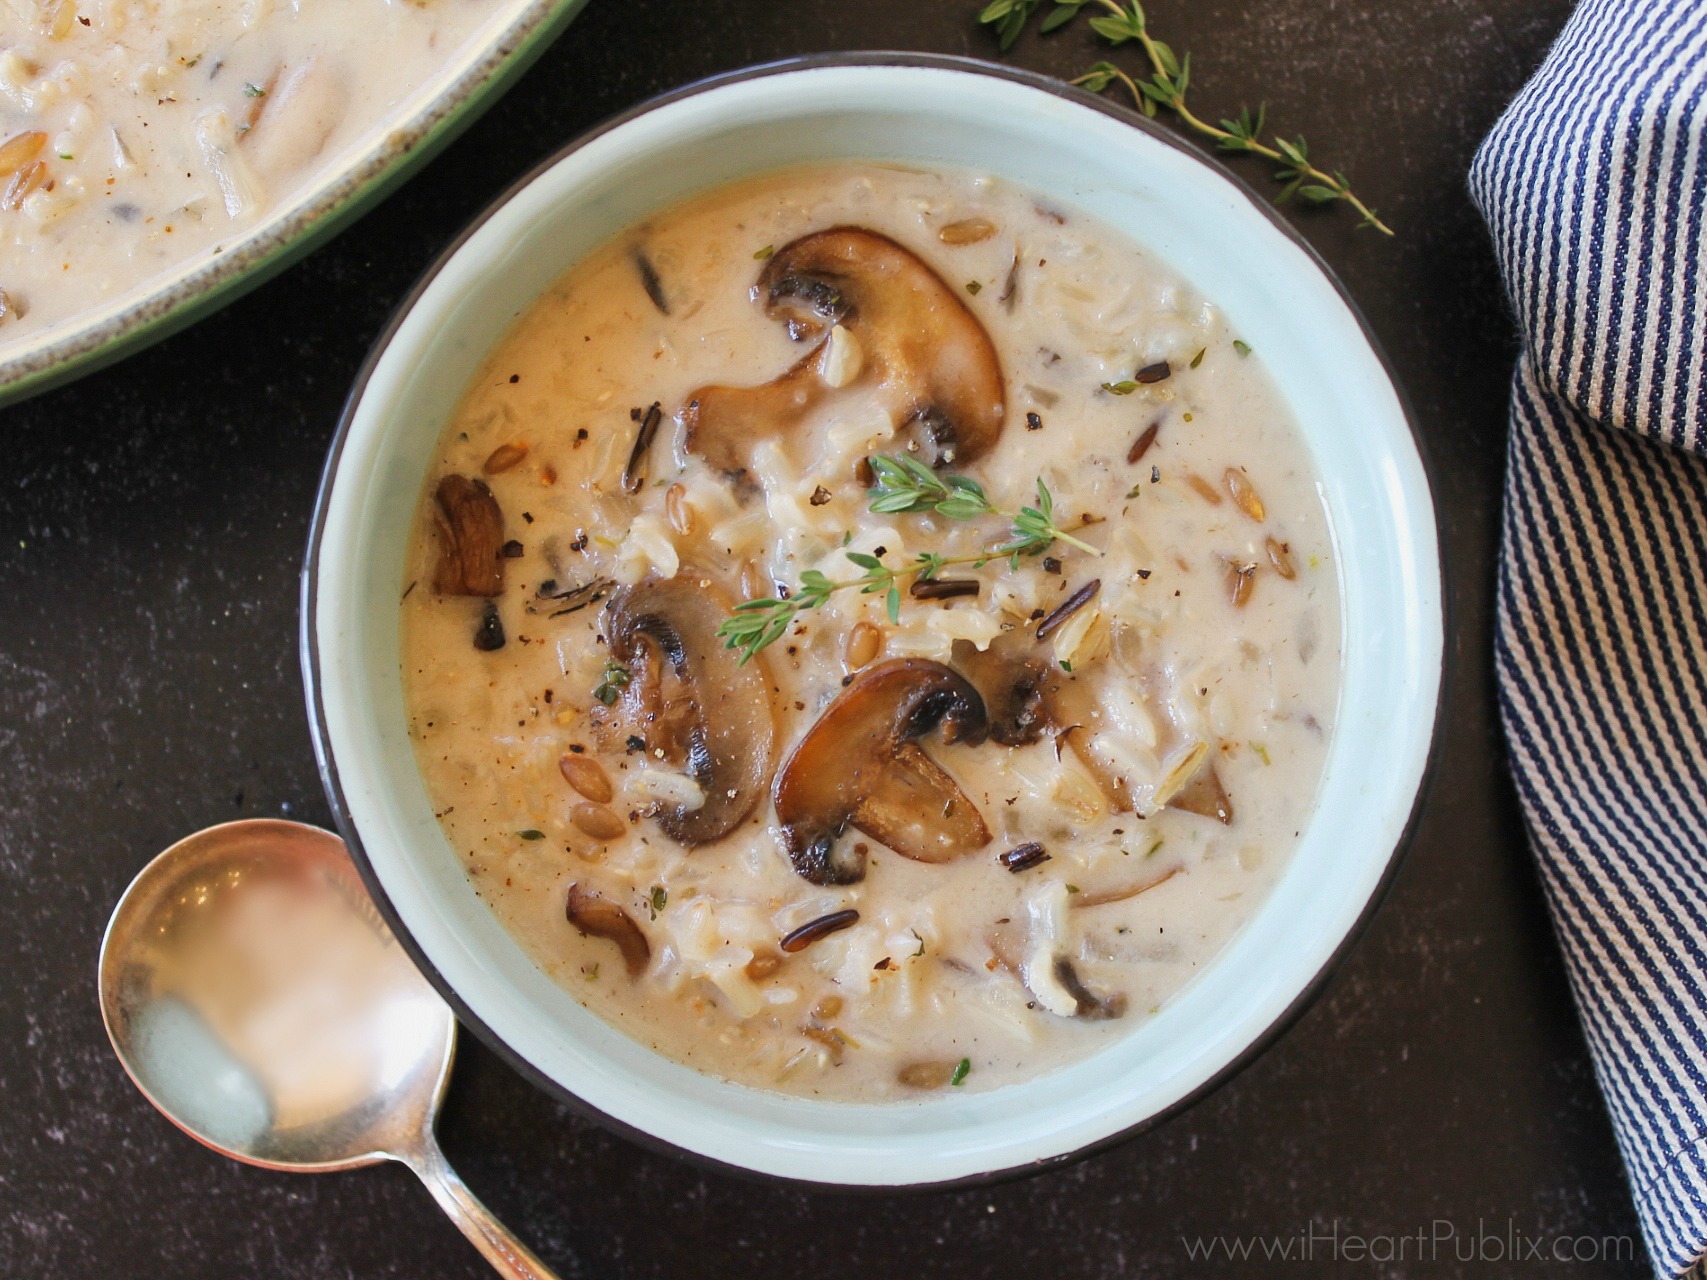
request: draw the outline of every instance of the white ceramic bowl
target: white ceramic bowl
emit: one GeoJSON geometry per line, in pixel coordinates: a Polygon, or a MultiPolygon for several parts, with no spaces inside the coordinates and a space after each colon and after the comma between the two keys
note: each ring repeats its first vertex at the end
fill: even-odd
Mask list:
{"type": "Polygon", "coordinates": [[[634,1134],[727,1165],[811,1182],[883,1186],[942,1184],[1035,1166],[1095,1148],[1183,1106],[1246,1061],[1301,1007],[1379,900],[1417,802],[1435,727],[1442,662],[1441,571],[1430,491],[1400,394],[1359,315],[1324,266],[1263,201],[1217,166],[1137,117],[1037,76],[951,59],[866,54],[757,68],[653,102],[576,144],[496,204],[429,274],[381,341],[354,391],[325,475],[303,583],[304,668],[324,779],[351,849],[407,946],[471,1026],[530,1074],[634,1134]],[[1159,252],[1219,306],[1259,352],[1303,426],[1332,524],[1343,596],[1343,695],[1317,811],[1272,895],[1207,971],[1118,1043],[1064,1070],[998,1090],[879,1105],[827,1104],[729,1084],[668,1061],[604,1023],[538,970],[474,892],[436,822],[405,732],[397,601],[414,513],[441,428],[495,339],[557,276],[610,236],[686,196],[782,165],[860,158],[984,170],[1085,209],[1159,252]]]}

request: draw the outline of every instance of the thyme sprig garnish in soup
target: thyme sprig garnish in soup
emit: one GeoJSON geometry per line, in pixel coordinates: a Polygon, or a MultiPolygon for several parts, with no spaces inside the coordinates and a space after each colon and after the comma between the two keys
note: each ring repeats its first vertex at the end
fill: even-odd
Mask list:
{"type": "Polygon", "coordinates": [[[377,128],[499,10],[496,0],[102,0],[5,0],[0,5],[0,349],[131,293],[151,278],[197,256],[228,248],[377,128]]]}
{"type": "Polygon", "coordinates": [[[1073,208],[976,175],[851,165],[786,171],[675,207],[605,246],[560,279],[501,339],[444,432],[422,501],[401,603],[409,728],[439,820],[477,890],[539,965],[599,1015],[675,1060],[758,1087],[844,1100],[902,1099],[1002,1085],[1086,1055],[1155,1014],[1247,921],[1284,866],[1313,806],[1338,694],[1339,610],[1327,521],[1302,441],[1256,352],[1163,261],[1073,208]]]}
{"type": "MultiPolygon", "coordinates": [[[[820,606],[834,591],[855,587],[867,594],[883,590],[890,622],[900,624],[900,581],[911,578],[910,595],[920,599],[941,599],[978,594],[979,584],[971,578],[944,579],[940,571],[952,565],[971,564],[980,567],[991,559],[1008,555],[1017,569],[1019,556],[1041,554],[1058,539],[1097,556],[1102,552],[1054,526],[1052,497],[1040,478],[1038,482],[1038,505],[1013,513],[1009,538],[970,555],[950,556],[925,550],[900,567],[887,566],[874,555],[847,550],[847,561],[866,572],[854,579],[833,580],[817,569],[804,570],[799,586],[791,593],[744,601],[717,631],[728,647],[742,649],[742,662],[783,636],[799,611],[820,606]]],[[[871,510],[877,514],[929,510],[952,519],[971,519],[994,512],[980,484],[964,476],[939,477],[917,459],[904,455],[893,458],[878,454],[866,460],[877,480],[871,492],[871,510]]]]}

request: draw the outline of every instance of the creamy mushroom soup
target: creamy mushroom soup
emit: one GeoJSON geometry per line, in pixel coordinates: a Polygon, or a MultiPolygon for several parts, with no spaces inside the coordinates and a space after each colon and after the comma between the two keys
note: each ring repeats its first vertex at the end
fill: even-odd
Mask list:
{"type": "Polygon", "coordinates": [[[1240,332],[1161,260],[1069,206],[975,175],[865,166],[786,171],[681,205],[598,250],[554,285],[502,338],[450,421],[429,474],[401,592],[408,723],[435,812],[474,886],[543,970],[616,1027],[673,1059],[757,1087],[844,1100],[904,1099],[1010,1083],[1090,1053],[1147,1019],[1208,963],[1265,898],[1311,812],[1337,703],[1339,615],[1330,531],[1307,454],[1288,412],[1240,332]]]}
{"type": "Polygon", "coordinates": [[[151,278],[198,255],[228,248],[341,154],[368,136],[499,8],[497,0],[13,0],[0,0],[0,360],[20,341],[133,292],[151,278]]]}

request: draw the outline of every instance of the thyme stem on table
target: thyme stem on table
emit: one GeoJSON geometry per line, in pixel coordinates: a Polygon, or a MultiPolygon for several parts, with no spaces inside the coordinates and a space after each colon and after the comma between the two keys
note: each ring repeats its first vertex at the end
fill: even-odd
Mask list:
{"type": "Polygon", "coordinates": [[[848,550],[844,556],[864,572],[857,578],[835,580],[817,569],[805,570],[793,593],[742,601],[716,632],[728,649],[739,649],[741,664],[784,635],[801,612],[819,607],[835,592],[856,587],[862,594],[886,593],[886,606],[891,622],[898,622],[901,602],[900,583],[909,577],[927,581],[950,565],[977,564],[1008,556],[1016,566],[1021,555],[1040,555],[1058,540],[1100,557],[1102,552],[1055,525],[1052,496],[1040,477],[1037,482],[1038,505],[1007,513],[993,506],[979,483],[962,475],[941,476],[912,457],[875,455],[870,459],[876,483],[868,492],[871,511],[881,514],[933,511],[949,519],[965,521],[988,515],[1004,516],[1011,522],[1007,539],[975,553],[955,556],[926,551],[899,566],[887,566],[876,555],[848,550]]]}
{"type": "Polygon", "coordinates": [[[1310,160],[1304,136],[1289,140],[1275,133],[1271,145],[1261,140],[1266,126],[1266,107],[1260,105],[1254,117],[1246,107],[1234,118],[1223,118],[1218,125],[1201,118],[1186,105],[1186,93],[1190,79],[1190,53],[1181,56],[1151,35],[1140,0],[1013,0],[991,0],[979,13],[979,22],[994,27],[1003,51],[1009,49],[1037,9],[1047,2],[1052,6],[1039,27],[1045,34],[1067,24],[1087,7],[1102,11],[1090,19],[1091,28],[1114,47],[1137,40],[1150,64],[1151,76],[1141,80],[1107,60],[1099,61],[1071,82],[1098,93],[1118,82],[1147,116],[1154,117],[1161,108],[1174,112],[1187,127],[1214,140],[1222,151],[1257,155],[1276,163],[1275,179],[1285,184],[1275,201],[1282,204],[1295,195],[1313,204],[1344,202],[1360,214],[1359,228],[1367,226],[1391,237],[1393,232],[1353,190],[1344,172],[1322,170],[1310,160]]]}

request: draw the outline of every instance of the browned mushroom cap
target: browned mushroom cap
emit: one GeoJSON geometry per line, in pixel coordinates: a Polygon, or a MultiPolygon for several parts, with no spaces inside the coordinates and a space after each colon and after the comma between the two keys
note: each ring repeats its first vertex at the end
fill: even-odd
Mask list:
{"type": "Polygon", "coordinates": [[[577,883],[569,886],[566,905],[566,919],[584,935],[606,939],[616,944],[621,952],[629,975],[632,979],[644,972],[650,957],[650,946],[645,934],[631,916],[620,906],[596,892],[577,883]]]}
{"type": "Polygon", "coordinates": [[[953,664],[978,690],[986,705],[991,739],[1009,746],[1027,745],[1039,739],[1048,720],[1043,707],[1044,689],[1050,673],[1046,663],[1001,636],[981,652],[970,641],[956,640],[953,646],[953,664]]]}
{"type": "MultiPolygon", "coordinates": [[[[804,236],[776,251],[757,279],[769,317],[786,322],[795,340],[816,336],[838,322],[856,335],[868,364],[876,369],[901,424],[914,424],[933,465],[970,462],[988,450],[999,436],[1005,413],[1004,386],[999,359],[987,332],[954,290],[912,252],[885,236],[858,227],[838,227],[804,236]]],[[[709,386],[692,393],[683,414],[687,448],[723,472],[741,474],[750,442],[790,429],[826,392],[812,368],[814,351],[769,384],[747,388],[709,386]]]]}
{"type": "Polygon", "coordinates": [[[707,386],[692,392],[681,414],[687,451],[700,455],[717,471],[738,479],[746,475],[748,450],[755,441],[781,433],[799,421],[823,396],[826,390],[814,367],[818,355],[814,349],[772,382],[753,387],[707,386]]]}
{"type": "Polygon", "coordinates": [[[439,594],[495,597],[503,592],[503,514],[486,483],[452,473],[440,480],[435,492],[434,520],[439,534],[439,556],[433,587],[439,594]]]}
{"type": "Polygon", "coordinates": [[[662,830],[683,845],[698,845],[721,839],[748,815],[763,795],[775,764],[776,734],[766,669],[758,660],[741,665],[735,652],[725,648],[715,633],[732,608],[728,597],[715,582],[687,570],[673,579],[654,579],[614,592],[606,611],[606,642],[612,656],[634,672],[624,696],[624,708],[636,714],[649,749],[660,750],[698,782],[706,799],[699,809],[660,803],[652,814],[662,830]]]}
{"type": "Polygon", "coordinates": [[[864,853],[837,853],[835,845],[850,824],[905,856],[924,862],[943,862],[986,845],[992,837],[980,814],[952,777],[924,752],[916,741],[941,725],[944,741],[982,742],[988,731],[984,702],[969,681],[942,664],[922,659],[896,659],[879,663],[856,675],[794,749],[775,780],[773,799],[784,841],[796,871],[814,884],[849,884],[864,877],[864,853]]]}

